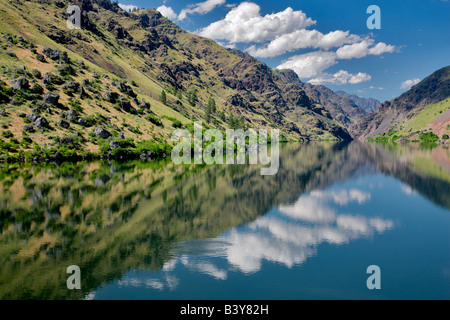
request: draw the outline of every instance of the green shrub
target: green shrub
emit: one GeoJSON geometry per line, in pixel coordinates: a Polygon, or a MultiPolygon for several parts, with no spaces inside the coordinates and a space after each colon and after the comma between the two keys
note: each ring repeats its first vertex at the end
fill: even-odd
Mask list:
{"type": "Polygon", "coordinates": [[[6,138],[10,138],[14,136],[12,132],[9,130],[2,132],[2,136],[6,138]]]}
{"type": "Polygon", "coordinates": [[[160,118],[156,116],[152,115],[148,115],[146,118],[146,120],[147,120],[154,124],[158,126],[163,126],[163,123],[162,123],[160,118]]]}
{"type": "Polygon", "coordinates": [[[168,116],[162,116],[165,118],[171,121],[172,123],[172,127],[177,128],[181,128],[183,126],[182,122],[172,117],[168,116]]]}
{"type": "Polygon", "coordinates": [[[42,86],[38,85],[40,84],[36,84],[30,89],[30,93],[38,94],[42,94],[44,90],[43,90],[42,86]]]}
{"type": "Polygon", "coordinates": [[[422,142],[434,142],[439,141],[439,137],[432,132],[427,132],[425,133],[421,133],[420,132],[419,137],[422,142]]]}

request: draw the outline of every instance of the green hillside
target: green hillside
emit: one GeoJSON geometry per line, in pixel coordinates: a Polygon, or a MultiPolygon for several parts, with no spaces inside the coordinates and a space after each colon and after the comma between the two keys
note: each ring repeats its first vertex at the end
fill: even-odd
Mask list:
{"type": "Polygon", "coordinates": [[[380,141],[411,141],[432,142],[436,142],[440,140],[444,141],[449,139],[450,131],[450,99],[447,99],[438,103],[431,105],[419,110],[414,110],[410,112],[405,120],[390,127],[384,133],[374,136],[373,139],[380,141]]]}
{"type": "Polygon", "coordinates": [[[128,13],[109,0],[78,0],[82,13],[81,29],[67,29],[67,6],[73,2],[60,0],[12,1],[0,0],[2,7],[0,25],[0,119],[1,142],[0,160],[20,160],[85,157],[122,157],[144,155],[163,156],[171,150],[170,136],[174,128],[184,127],[191,130],[195,120],[203,121],[206,128],[279,128],[285,140],[298,141],[329,140],[351,140],[347,130],[323,107],[313,102],[302,89],[281,79],[266,65],[241,52],[227,50],[212,41],[186,32],[152,9],[128,13]]]}
{"type": "Polygon", "coordinates": [[[447,138],[450,121],[449,101],[450,95],[450,65],[436,71],[411,88],[400,96],[390,101],[386,101],[380,105],[375,113],[369,114],[354,125],[351,130],[357,138],[367,138],[380,141],[412,141],[433,142],[449,140],[447,138]]]}

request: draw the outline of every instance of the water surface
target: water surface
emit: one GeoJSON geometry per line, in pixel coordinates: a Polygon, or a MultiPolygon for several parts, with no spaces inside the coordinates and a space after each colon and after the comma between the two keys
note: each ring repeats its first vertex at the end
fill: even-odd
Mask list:
{"type": "Polygon", "coordinates": [[[444,148],[424,149],[417,145],[408,146],[354,143],[347,145],[328,143],[284,145],[281,150],[279,173],[274,176],[260,176],[260,167],[236,165],[178,167],[168,162],[131,161],[127,162],[106,161],[39,165],[1,164],[0,172],[0,299],[358,299],[450,299],[450,151],[444,148]],[[77,264],[81,269],[81,290],[68,290],[66,268],[77,264]],[[381,290],[368,290],[366,268],[377,264],[381,270],[381,290]]]}

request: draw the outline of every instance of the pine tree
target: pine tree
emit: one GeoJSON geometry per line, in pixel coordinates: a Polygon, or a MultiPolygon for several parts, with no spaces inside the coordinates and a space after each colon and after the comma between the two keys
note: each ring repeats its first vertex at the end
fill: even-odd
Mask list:
{"type": "Polygon", "coordinates": [[[163,104],[166,104],[167,103],[167,99],[165,90],[162,90],[160,100],[163,104]]]}
{"type": "Polygon", "coordinates": [[[195,106],[197,101],[198,101],[197,95],[197,91],[198,90],[195,89],[191,90],[188,94],[188,101],[190,105],[194,107],[195,106]]]}
{"type": "Polygon", "coordinates": [[[216,106],[214,98],[210,97],[208,103],[208,105],[207,105],[210,110],[211,113],[215,113],[216,111],[216,106]]]}
{"type": "Polygon", "coordinates": [[[211,119],[211,108],[208,106],[210,105],[206,106],[205,110],[205,114],[206,122],[209,123],[211,119]]]}

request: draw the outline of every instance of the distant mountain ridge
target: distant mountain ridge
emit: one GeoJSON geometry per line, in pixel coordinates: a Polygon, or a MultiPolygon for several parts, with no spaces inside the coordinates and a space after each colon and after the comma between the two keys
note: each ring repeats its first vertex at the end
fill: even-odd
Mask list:
{"type": "Polygon", "coordinates": [[[364,108],[358,106],[355,101],[345,96],[341,95],[322,85],[315,85],[308,83],[303,83],[295,72],[291,70],[276,70],[275,72],[284,80],[301,88],[311,100],[327,109],[333,117],[343,125],[352,134],[351,129],[353,124],[358,123],[366,114],[364,108]]]}
{"type": "Polygon", "coordinates": [[[336,91],[335,93],[340,96],[351,100],[359,107],[363,109],[366,113],[370,113],[376,111],[376,110],[378,106],[381,102],[375,99],[371,98],[366,98],[360,97],[354,94],[350,94],[346,92],[342,91],[336,91]]]}
{"type": "MultiPolygon", "coordinates": [[[[382,102],[375,113],[369,114],[358,123],[353,126],[352,130],[356,137],[363,138],[382,137],[394,132],[400,130],[414,117],[420,114],[423,116],[423,112],[430,106],[443,102],[450,97],[450,66],[446,66],[436,71],[398,97],[390,101],[382,102]]],[[[450,114],[450,110],[446,109],[444,103],[436,116],[440,116],[439,126],[443,126],[449,123],[450,114]]],[[[433,131],[433,123],[426,123],[424,127],[433,131]]],[[[439,133],[444,132],[440,129],[439,133]]]]}

